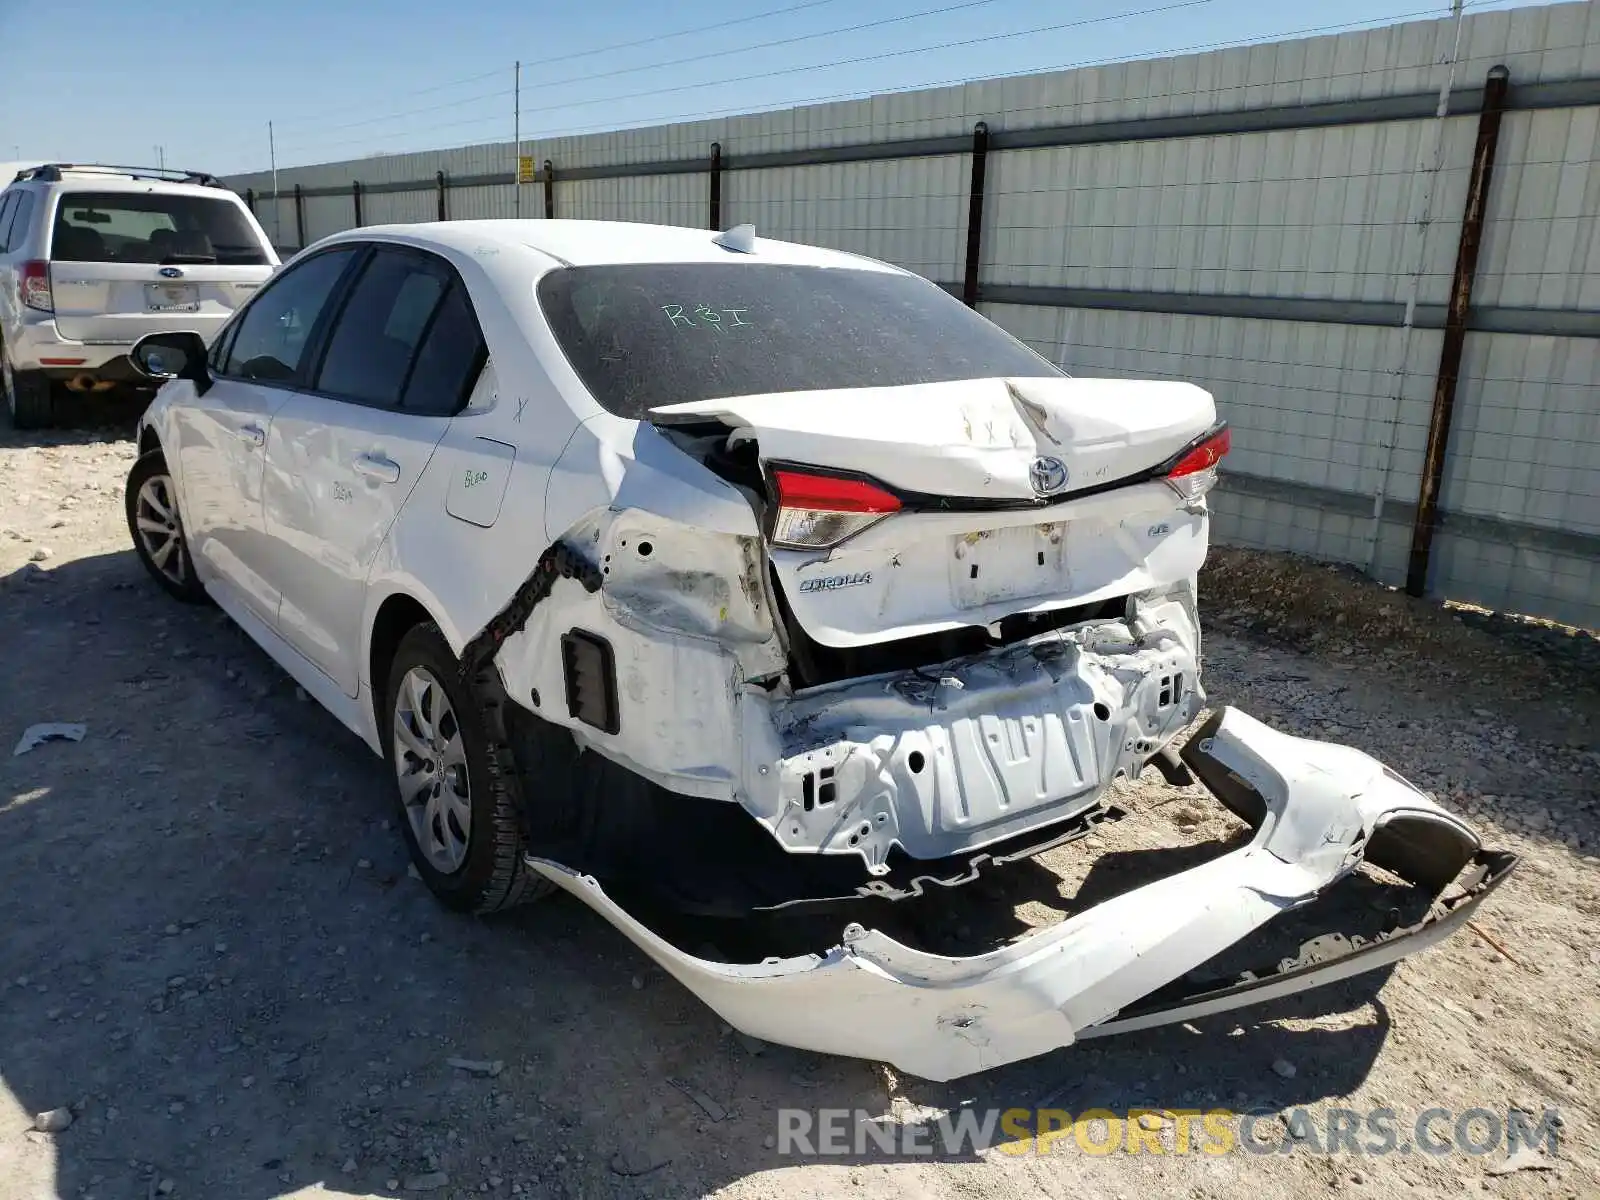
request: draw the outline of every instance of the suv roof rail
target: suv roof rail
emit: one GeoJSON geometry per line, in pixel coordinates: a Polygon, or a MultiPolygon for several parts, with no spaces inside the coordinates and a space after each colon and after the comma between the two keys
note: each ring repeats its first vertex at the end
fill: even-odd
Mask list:
{"type": "Polygon", "coordinates": [[[47,163],[18,171],[13,181],[36,180],[44,182],[56,182],[61,180],[64,173],[110,174],[171,182],[196,184],[201,186],[222,187],[221,182],[210,173],[185,170],[92,163],[47,163]]]}

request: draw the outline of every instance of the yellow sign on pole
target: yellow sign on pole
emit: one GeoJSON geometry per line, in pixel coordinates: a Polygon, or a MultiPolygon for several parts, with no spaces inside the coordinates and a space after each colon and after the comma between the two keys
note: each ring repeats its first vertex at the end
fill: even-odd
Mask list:
{"type": "Polygon", "coordinates": [[[534,183],[535,179],[534,157],[530,156],[520,156],[518,160],[518,182],[522,184],[534,183]]]}

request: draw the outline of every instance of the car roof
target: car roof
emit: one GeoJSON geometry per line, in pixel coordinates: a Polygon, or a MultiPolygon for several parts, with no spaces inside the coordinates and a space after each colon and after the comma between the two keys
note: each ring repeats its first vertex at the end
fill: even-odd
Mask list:
{"type": "Polygon", "coordinates": [[[371,237],[471,256],[490,250],[532,250],[564,266],[660,263],[772,263],[905,273],[898,267],[846,252],[757,237],[750,253],[737,253],[715,243],[716,231],[643,223],[554,219],[483,219],[358,227],[333,236],[323,244],[371,237]]]}
{"type": "Polygon", "coordinates": [[[227,189],[214,186],[166,181],[106,172],[69,171],[63,173],[59,179],[45,179],[33,178],[15,181],[8,186],[24,186],[31,185],[68,194],[83,192],[108,193],[154,193],[178,195],[189,195],[238,201],[237,195],[227,189]]]}

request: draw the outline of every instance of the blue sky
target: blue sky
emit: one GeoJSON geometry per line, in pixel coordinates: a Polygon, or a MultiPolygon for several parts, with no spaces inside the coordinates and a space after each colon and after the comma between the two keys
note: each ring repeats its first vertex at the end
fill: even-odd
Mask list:
{"type": "MultiPolygon", "coordinates": [[[[522,131],[525,138],[749,111],[900,88],[1172,52],[1243,40],[1267,40],[1321,27],[1353,27],[1448,10],[1425,0],[867,0],[721,0],[679,5],[643,0],[491,0],[355,2],[348,0],[74,0],[69,5],[0,0],[0,44],[8,49],[0,84],[0,157],[152,163],[160,144],[168,164],[229,174],[268,166],[267,122],[274,122],[280,166],[509,139],[513,131],[512,62],[522,59],[522,131]]],[[[1513,6],[1510,0],[1471,3],[1469,11],[1513,6]]]]}

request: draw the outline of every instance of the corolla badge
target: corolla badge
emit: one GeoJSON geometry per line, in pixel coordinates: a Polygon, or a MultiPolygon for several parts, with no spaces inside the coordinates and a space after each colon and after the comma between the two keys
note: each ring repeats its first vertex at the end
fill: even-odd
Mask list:
{"type": "Polygon", "coordinates": [[[159,269],[159,273],[162,277],[172,279],[182,278],[184,273],[180,268],[172,266],[164,266],[159,269]]]}
{"type": "Polygon", "coordinates": [[[1035,491],[1041,495],[1050,495],[1063,489],[1068,484],[1068,472],[1064,463],[1059,459],[1047,456],[1034,458],[1029,470],[1030,481],[1035,491]]]}

